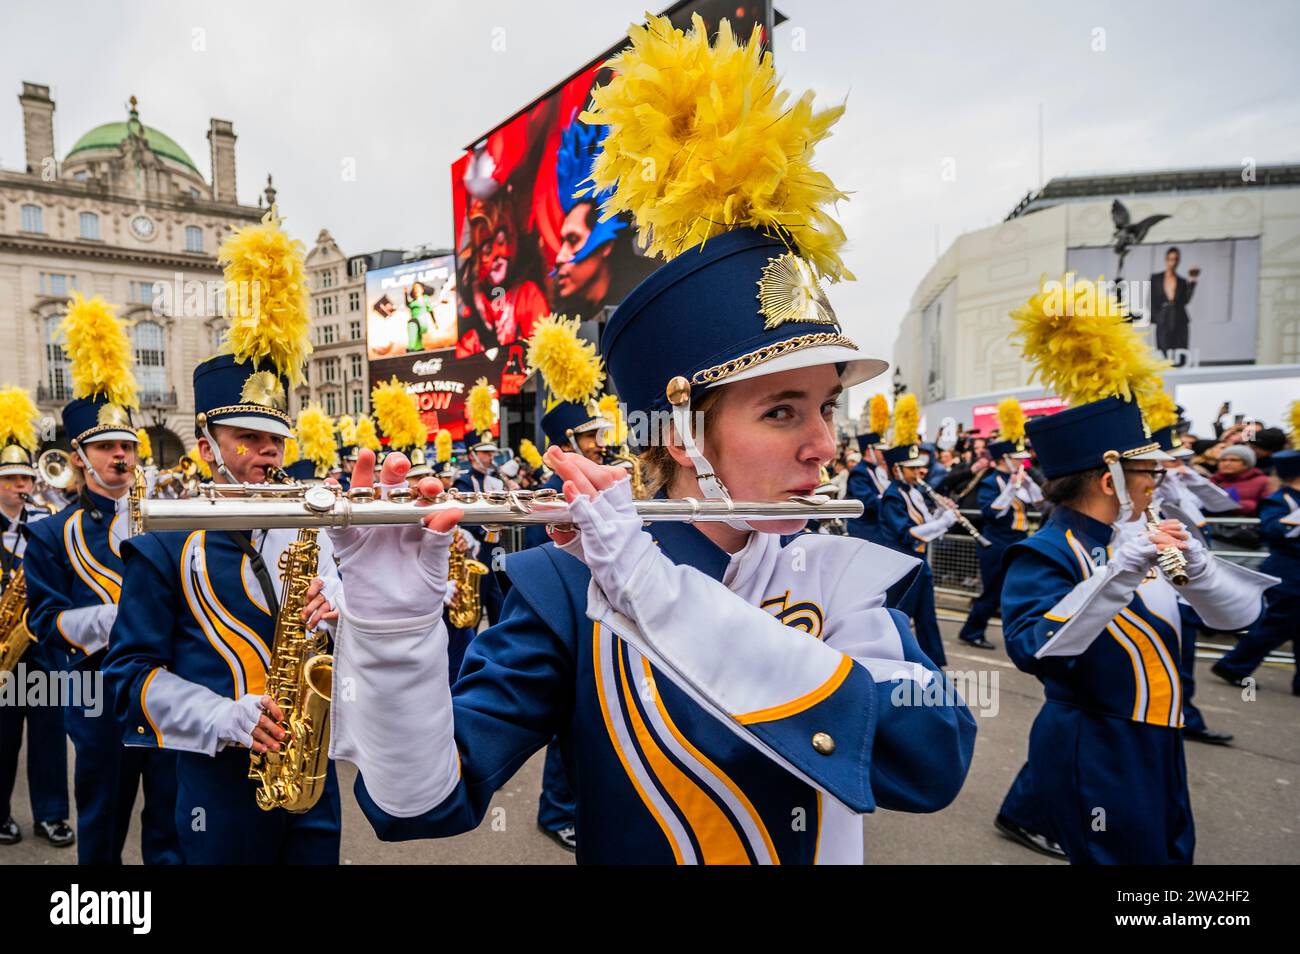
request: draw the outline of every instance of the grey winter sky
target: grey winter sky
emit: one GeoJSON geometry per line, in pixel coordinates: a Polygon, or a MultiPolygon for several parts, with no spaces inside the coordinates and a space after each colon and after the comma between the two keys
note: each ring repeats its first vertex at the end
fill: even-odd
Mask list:
{"type": "MultiPolygon", "coordinates": [[[[853,199],[840,209],[851,243],[846,259],[859,280],[830,293],[851,337],[887,358],[916,283],[958,232],[998,222],[1038,180],[1037,109],[1045,114],[1045,175],[1238,164],[1247,156],[1261,164],[1300,159],[1300,5],[1293,2],[849,2],[782,0],[777,7],[791,19],[775,33],[775,61],[788,89],[813,88],[824,103],[848,100],[848,112],[819,154],[820,164],[853,199]],[[942,177],[947,159],[955,162],[955,179],[942,177]]],[[[420,2],[95,0],[37,3],[0,0],[0,94],[0,168],[20,168],[23,152],[18,94],[22,80],[48,84],[56,101],[56,144],[61,156],[90,127],[124,118],[128,96],[139,97],[142,121],[169,134],[208,172],[207,122],[211,115],[234,121],[240,199],[253,204],[269,170],[273,174],[288,228],[308,245],[327,227],[346,253],[452,242],[449,165],[465,145],[616,41],[647,6],[646,0],[420,2]],[[355,180],[343,178],[347,161],[355,164],[355,180]]]]}

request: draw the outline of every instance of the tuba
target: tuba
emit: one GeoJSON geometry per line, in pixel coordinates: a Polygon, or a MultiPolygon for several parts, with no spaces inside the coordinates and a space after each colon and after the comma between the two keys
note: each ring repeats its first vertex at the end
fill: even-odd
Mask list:
{"type": "Polygon", "coordinates": [[[481,578],[489,572],[489,568],[484,564],[469,557],[468,553],[460,549],[455,538],[449,552],[448,579],[455,584],[455,594],[447,609],[449,622],[456,628],[476,629],[482,616],[480,589],[481,578]]]}
{"type": "Polygon", "coordinates": [[[37,641],[27,626],[26,588],[24,571],[21,565],[14,573],[0,600],[0,672],[12,672],[28,648],[37,641]]]}

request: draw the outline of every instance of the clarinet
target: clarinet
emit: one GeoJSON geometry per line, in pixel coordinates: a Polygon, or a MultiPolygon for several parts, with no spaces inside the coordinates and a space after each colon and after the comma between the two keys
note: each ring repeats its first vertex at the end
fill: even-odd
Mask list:
{"type": "MultiPolygon", "coordinates": [[[[1160,570],[1173,585],[1178,586],[1186,585],[1189,581],[1187,570],[1187,559],[1183,552],[1176,547],[1169,546],[1159,549],[1157,563],[1160,570]]],[[[1146,512],[1147,528],[1149,532],[1159,532],[1158,520],[1153,508],[1149,506],[1146,512]]]]}
{"type": "Polygon", "coordinates": [[[935,505],[951,509],[955,515],[957,523],[963,527],[981,546],[988,547],[992,545],[991,541],[981,534],[977,528],[964,516],[952,501],[936,492],[923,480],[918,480],[917,484],[927,496],[935,505]]]}

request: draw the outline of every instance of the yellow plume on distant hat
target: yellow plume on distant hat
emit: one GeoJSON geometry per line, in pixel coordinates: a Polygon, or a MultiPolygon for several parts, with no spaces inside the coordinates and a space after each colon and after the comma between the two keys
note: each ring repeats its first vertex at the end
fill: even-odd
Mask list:
{"type": "Polygon", "coordinates": [[[520,457],[534,470],[541,470],[544,465],[541,454],[535,444],[529,438],[523,438],[520,443],[520,457]]]}
{"type": "Polygon", "coordinates": [[[497,419],[493,409],[493,390],[485,377],[478,379],[467,396],[465,407],[466,419],[472,430],[476,431],[483,440],[489,439],[491,429],[495,424],[497,419]]]}
{"type": "Polygon", "coordinates": [[[357,449],[366,448],[376,451],[380,450],[382,445],[377,435],[374,420],[368,415],[361,415],[357,420],[354,435],[354,443],[357,449]]]}
{"type": "Polygon", "coordinates": [[[39,446],[35,426],[40,414],[25,389],[14,386],[5,386],[0,392],[0,446],[12,443],[18,444],[29,451],[33,451],[39,446]]]}
{"type": "Polygon", "coordinates": [[[349,415],[343,415],[336,420],[335,424],[335,428],[343,445],[345,446],[355,444],[356,421],[349,415]]]}
{"type": "Polygon", "coordinates": [[[379,424],[388,440],[391,451],[425,446],[427,430],[420,416],[414,396],[408,393],[405,386],[395,376],[389,381],[375,386],[372,391],[372,401],[379,424]]]}
{"type": "Polygon", "coordinates": [[[578,337],[580,319],[551,314],[536,323],[528,345],[528,366],[541,374],[547,386],[560,401],[585,403],[592,397],[605,379],[603,364],[592,343],[578,337]]]}
{"type": "Polygon", "coordinates": [[[869,430],[877,434],[882,442],[887,439],[890,425],[890,410],[887,398],[882,392],[872,396],[869,403],[869,430]]]}
{"type": "Polygon", "coordinates": [[[1296,400],[1291,403],[1289,410],[1290,430],[1291,430],[1290,441],[1293,448],[1300,449],[1300,400],[1296,400]]]}
{"type": "Polygon", "coordinates": [[[627,442],[627,427],[622,415],[619,401],[617,396],[613,394],[601,396],[598,403],[598,413],[613,425],[610,435],[609,442],[620,447],[627,442]]]}
{"type": "Polygon", "coordinates": [[[1095,283],[1068,273],[1061,282],[1040,281],[1040,290],[1010,314],[1017,328],[1012,336],[1020,338],[1023,356],[1034,366],[1029,380],[1037,379],[1049,390],[1076,406],[1116,395],[1126,400],[1143,399],[1160,386],[1160,375],[1169,366],[1161,362],[1139,335],[1116,298],[1110,294],[1102,278],[1095,283]]]}
{"type": "Polygon", "coordinates": [[[337,465],[337,450],[332,419],[317,405],[312,404],[302,410],[298,416],[295,428],[303,458],[311,461],[315,464],[317,477],[324,477],[331,468],[337,465]]]}
{"type": "Polygon", "coordinates": [[[1019,400],[1013,396],[1005,399],[997,405],[997,414],[999,422],[999,431],[1000,439],[1004,441],[1019,442],[1025,438],[1025,416],[1019,400]]]}
{"type": "Polygon", "coordinates": [[[1173,398],[1158,381],[1156,389],[1139,396],[1139,404],[1143,418],[1148,428],[1153,431],[1176,424],[1179,418],[1177,407],[1173,398]]]}
{"type": "Polygon", "coordinates": [[[893,434],[893,446],[900,447],[919,443],[919,408],[915,394],[904,394],[898,398],[894,409],[893,434]]]}
{"type": "Polygon", "coordinates": [[[59,333],[66,336],[66,352],[71,365],[74,398],[90,398],[103,394],[110,403],[130,408],[137,407],[137,384],[132,371],[133,349],[123,321],[116,319],[114,307],[98,296],[87,299],[74,291],[67,312],[58,329],[59,333]]]}
{"type": "Polygon", "coordinates": [[[283,229],[274,204],[258,224],[244,227],[231,233],[220,246],[217,259],[224,269],[228,314],[231,318],[227,341],[237,361],[264,368],[268,363],[294,385],[305,381],[303,366],[311,351],[308,289],[304,268],[305,249],[300,241],[290,239],[283,229]]]}
{"type": "Polygon", "coordinates": [[[146,461],[152,457],[152,448],[150,438],[146,429],[142,427],[135,430],[138,441],[136,451],[137,457],[141,462],[146,461]]]}
{"type": "Polygon", "coordinates": [[[453,441],[450,430],[440,429],[437,434],[435,440],[435,454],[437,463],[446,463],[450,461],[453,441]]]}
{"type": "Polygon", "coordinates": [[[298,442],[295,438],[286,438],[282,464],[286,468],[302,459],[301,451],[298,442]]]}
{"type": "Polygon", "coordinates": [[[629,44],[607,62],[615,77],[592,91],[592,109],[580,115],[583,122],[611,127],[592,167],[593,192],[613,192],[603,205],[604,217],[630,211],[639,227],[639,238],[651,254],[670,258],[728,230],[750,226],[794,246],[820,276],[831,281],[853,278],[838,254],[846,236],[828,208],[847,196],[811,164],[815,148],[843,113],[843,106],[814,112],[811,90],[794,100],[779,87],[771,53],[762,51],[762,28],[756,24],[748,43],[736,42],[729,20],[721,19],[713,45],[702,17],[695,14],[689,31],[675,29],[667,17],[648,16],[646,24],[629,28],[629,44]]]}

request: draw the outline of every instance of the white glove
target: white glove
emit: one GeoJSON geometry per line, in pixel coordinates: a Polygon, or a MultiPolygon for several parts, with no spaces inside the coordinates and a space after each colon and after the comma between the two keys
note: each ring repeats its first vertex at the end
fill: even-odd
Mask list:
{"type": "Polygon", "coordinates": [[[118,607],[115,603],[97,605],[66,610],[59,614],[59,627],[65,633],[68,640],[83,648],[89,656],[108,646],[110,633],[116,619],[118,607]]]}
{"type": "MultiPolygon", "coordinates": [[[[327,530],[340,564],[344,601],[351,616],[371,620],[407,619],[424,615],[442,605],[448,580],[448,553],[452,534],[432,531],[419,524],[397,526],[354,527],[327,530]]],[[[380,485],[382,500],[393,489],[406,486],[404,482],[398,485],[380,485]]]]}
{"type": "Polygon", "coordinates": [[[252,731],[257,725],[263,712],[261,705],[262,694],[246,693],[238,699],[223,699],[223,704],[214,714],[214,725],[219,743],[238,744],[252,748],[252,731]]]}
{"type": "Polygon", "coordinates": [[[945,523],[945,525],[948,529],[957,523],[958,515],[957,511],[945,507],[940,517],[945,523]]]}
{"type": "Polygon", "coordinates": [[[614,485],[598,494],[594,500],[582,495],[569,509],[578,532],[572,541],[558,547],[585,563],[591,569],[593,577],[615,610],[626,613],[628,608],[622,598],[630,581],[628,575],[637,565],[646,548],[655,546],[651,537],[642,531],[642,518],[636,513],[630,480],[619,480],[614,485]]]}
{"type": "Polygon", "coordinates": [[[1116,567],[1115,572],[1144,575],[1155,564],[1158,554],[1156,546],[1151,541],[1147,532],[1122,534],[1120,542],[1108,562],[1116,567]]]}
{"type": "Polygon", "coordinates": [[[1193,577],[1199,577],[1209,564],[1209,555],[1207,550],[1195,534],[1189,534],[1187,550],[1182,551],[1187,561],[1187,568],[1189,579],[1193,577]]]}

